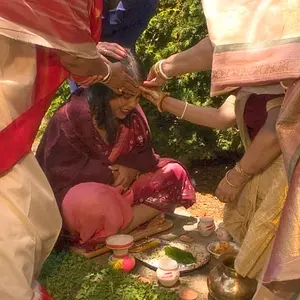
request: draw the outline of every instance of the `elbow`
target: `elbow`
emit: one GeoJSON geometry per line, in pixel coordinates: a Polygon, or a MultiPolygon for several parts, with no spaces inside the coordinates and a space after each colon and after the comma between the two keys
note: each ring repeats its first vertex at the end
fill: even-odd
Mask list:
{"type": "Polygon", "coordinates": [[[275,126],[274,128],[270,128],[266,127],[261,130],[263,130],[263,134],[266,142],[267,140],[270,146],[276,146],[277,144],[278,148],[280,148],[277,134],[276,133],[275,126]]]}
{"type": "Polygon", "coordinates": [[[216,129],[221,130],[226,130],[231,127],[232,126],[230,126],[226,124],[223,124],[218,126],[217,125],[216,129]]]}
{"type": "Polygon", "coordinates": [[[226,122],[222,121],[224,122],[218,122],[218,123],[215,128],[219,130],[226,130],[233,126],[234,125],[230,122],[226,122]]]}

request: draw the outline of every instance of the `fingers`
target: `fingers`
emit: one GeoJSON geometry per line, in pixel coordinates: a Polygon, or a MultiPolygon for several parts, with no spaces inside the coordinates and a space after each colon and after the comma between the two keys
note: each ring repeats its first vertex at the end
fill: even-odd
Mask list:
{"type": "Polygon", "coordinates": [[[117,60],[122,60],[125,56],[122,55],[122,52],[119,51],[115,49],[113,51],[109,50],[102,51],[104,52],[102,54],[106,56],[106,57],[110,57],[113,58],[117,60]]]}
{"type": "Polygon", "coordinates": [[[103,60],[105,62],[108,64],[112,63],[103,55],[98,53],[98,54],[103,60]]]}
{"type": "Polygon", "coordinates": [[[215,195],[221,202],[226,203],[234,202],[239,194],[241,190],[230,186],[224,181],[221,181],[215,192],[215,195]]]}
{"type": "Polygon", "coordinates": [[[149,89],[145,87],[141,86],[139,86],[139,90],[143,93],[148,93],[149,91],[149,89]]]}
{"type": "Polygon", "coordinates": [[[150,81],[156,78],[156,74],[153,68],[154,67],[152,67],[147,76],[147,79],[145,80],[150,81]]]}
{"type": "Polygon", "coordinates": [[[136,95],[139,90],[138,91],[139,86],[138,84],[132,77],[125,73],[124,76],[124,86],[123,86],[128,94],[136,95]]]}
{"type": "Polygon", "coordinates": [[[227,190],[228,187],[225,187],[224,184],[227,184],[223,182],[223,179],[218,186],[215,192],[215,195],[219,200],[220,201],[224,203],[229,203],[230,201],[230,195],[227,190]]]}
{"type": "Polygon", "coordinates": [[[155,92],[150,89],[143,86],[139,86],[139,90],[143,93],[141,94],[148,95],[152,96],[154,93],[155,92]]]}
{"type": "Polygon", "coordinates": [[[115,180],[112,185],[116,187],[117,186],[123,186],[124,182],[124,178],[122,176],[118,176],[115,180]]]}
{"type": "Polygon", "coordinates": [[[142,83],[146,87],[152,88],[150,87],[160,87],[164,85],[166,81],[162,79],[155,78],[149,81],[148,79],[142,83]]]}
{"type": "Polygon", "coordinates": [[[126,49],[119,45],[120,44],[115,43],[99,42],[97,46],[98,51],[103,55],[108,56],[114,58],[118,60],[122,60],[127,54],[126,49]]]}
{"type": "Polygon", "coordinates": [[[108,50],[115,51],[119,53],[119,55],[122,55],[120,56],[125,57],[127,54],[127,52],[125,48],[120,45],[116,43],[106,43],[108,47],[108,50]]]}
{"type": "Polygon", "coordinates": [[[125,72],[124,68],[121,64],[121,63],[117,62],[110,65],[112,69],[112,71],[110,79],[108,83],[107,84],[111,89],[115,90],[120,89],[125,90],[127,94],[131,95],[135,95],[140,92],[139,91],[138,89],[139,85],[136,81],[135,79],[134,79],[125,72]]]}
{"type": "Polygon", "coordinates": [[[119,169],[119,165],[111,165],[113,166],[109,166],[109,169],[113,171],[114,173],[114,171],[118,171],[119,169]]]}
{"type": "Polygon", "coordinates": [[[146,88],[142,86],[140,86],[139,89],[140,90],[143,97],[151,101],[155,101],[153,100],[157,98],[157,93],[154,91],[150,89],[146,88]]]}

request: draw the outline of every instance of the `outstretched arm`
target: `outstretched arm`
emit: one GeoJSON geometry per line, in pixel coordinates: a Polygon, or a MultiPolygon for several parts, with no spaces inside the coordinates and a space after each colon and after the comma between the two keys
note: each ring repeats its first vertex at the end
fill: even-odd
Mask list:
{"type": "MultiPolygon", "coordinates": [[[[182,75],[188,73],[203,71],[211,69],[212,64],[213,50],[213,46],[210,41],[209,37],[206,37],[199,42],[199,43],[192,47],[182,52],[172,55],[168,58],[162,61],[161,68],[166,77],[172,77],[182,75]]],[[[156,87],[164,85],[166,81],[157,70],[155,66],[153,66],[150,71],[144,85],[148,87],[156,87]]]]}
{"type": "Polygon", "coordinates": [[[160,107],[163,111],[168,112],[178,117],[195,124],[208,127],[219,129],[227,129],[235,124],[235,112],[234,108],[235,100],[235,95],[230,95],[223,104],[220,108],[204,107],[199,106],[191,104],[187,104],[186,102],[168,96],[164,97],[165,93],[161,92],[158,88],[157,90],[140,87],[142,92],[143,96],[153,103],[155,105],[160,107]]]}
{"type": "Polygon", "coordinates": [[[100,54],[97,59],[86,59],[74,56],[72,54],[60,51],[56,51],[59,57],[62,65],[72,74],[74,79],[79,83],[87,86],[93,84],[97,82],[101,82],[107,85],[114,90],[125,89],[127,93],[133,95],[137,93],[138,84],[133,78],[126,73],[126,71],[120,62],[112,63],[107,63],[100,54]]]}
{"type": "Polygon", "coordinates": [[[199,42],[199,43],[192,47],[182,52],[173,55],[168,58],[164,61],[162,66],[163,70],[168,77],[172,77],[182,75],[188,73],[203,71],[211,69],[213,52],[213,47],[209,38],[206,37],[199,42]]]}

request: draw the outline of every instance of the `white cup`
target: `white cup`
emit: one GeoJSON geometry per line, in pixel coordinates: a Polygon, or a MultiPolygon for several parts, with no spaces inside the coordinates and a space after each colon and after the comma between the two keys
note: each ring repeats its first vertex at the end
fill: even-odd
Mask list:
{"type": "Polygon", "coordinates": [[[201,217],[198,219],[198,223],[197,227],[201,234],[206,237],[211,235],[215,230],[215,225],[213,217],[209,216],[203,216],[205,217],[201,217]]]}
{"type": "Polygon", "coordinates": [[[159,261],[159,265],[157,269],[156,274],[158,280],[160,284],[166,287],[171,287],[175,285],[178,281],[180,276],[180,271],[179,273],[178,265],[176,261],[168,258],[164,258],[159,261]]]}

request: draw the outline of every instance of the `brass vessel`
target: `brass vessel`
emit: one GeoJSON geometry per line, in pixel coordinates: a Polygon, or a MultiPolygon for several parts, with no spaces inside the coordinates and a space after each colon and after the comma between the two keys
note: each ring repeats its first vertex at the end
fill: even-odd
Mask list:
{"type": "Polygon", "coordinates": [[[257,285],[257,281],[249,278],[244,278],[237,273],[234,268],[234,262],[237,255],[236,251],[231,253],[225,253],[219,257],[219,261],[220,263],[212,269],[207,279],[208,288],[209,292],[209,298],[213,300],[251,300],[256,290],[257,285]]]}

